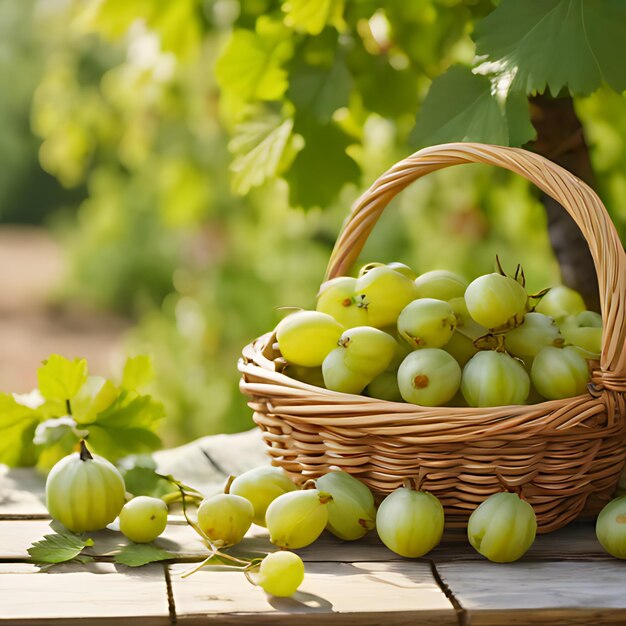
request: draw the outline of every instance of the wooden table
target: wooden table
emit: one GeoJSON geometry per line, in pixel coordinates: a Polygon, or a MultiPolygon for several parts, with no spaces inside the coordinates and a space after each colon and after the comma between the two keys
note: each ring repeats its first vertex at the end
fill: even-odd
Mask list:
{"type": "MultiPolygon", "coordinates": [[[[90,564],[61,564],[44,573],[28,561],[27,547],[49,531],[46,510],[42,503],[43,481],[31,470],[20,469],[0,475],[0,624],[72,624],[80,618],[84,624],[183,624],[327,624],[390,625],[459,624],[484,625],[569,624],[626,624],[626,563],[609,557],[599,546],[591,523],[577,523],[551,535],[539,536],[528,554],[518,563],[500,565],[487,562],[470,548],[462,532],[448,532],[439,546],[425,558],[411,560],[399,558],[384,547],[373,532],[359,542],[341,542],[326,532],[314,545],[299,551],[306,564],[306,578],[301,588],[291,599],[273,598],[249,584],[241,572],[211,567],[182,580],[181,575],[207,553],[193,531],[174,515],[158,543],[176,555],[173,560],[137,568],[115,565],[102,556],[90,564]]],[[[209,493],[218,491],[228,473],[239,472],[266,461],[257,431],[237,435],[212,437],[156,455],[161,468],[209,493]]],[[[236,551],[248,554],[273,550],[264,529],[254,526],[236,551]]],[[[102,554],[124,542],[120,534],[107,530],[93,535],[102,554]]]]}

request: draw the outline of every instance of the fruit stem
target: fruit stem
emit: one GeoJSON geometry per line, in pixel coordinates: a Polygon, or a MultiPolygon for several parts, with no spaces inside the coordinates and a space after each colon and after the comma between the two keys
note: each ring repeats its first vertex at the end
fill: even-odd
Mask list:
{"type": "Polygon", "coordinates": [[[254,586],[258,586],[258,584],[250,575],[250,569],[257,568],[259,564],[255,564],[251,563],[247,567],[243,569],[244,576],[245,576],[248,581],[249,582],[254,586]]]}
{"type": "Polygon", "coordinates": [[[321,491],[319,493],[319,502],[322,504],[326,504],[333,501],[333,498],[331,494],[327,492],[321,491]]]}
{"type": "Polygon", "coordinates": [[[404,478],[403,483],[403,487],[413,491],[421,491],[423,482],[426,475],[426,471],[421,466],[417,476],[404,478]]]}
{"type": "Polygon", "coordinates": [[[491,331],[487,333],[487,334],[477,338],[473,341],[473,345],[480,350],[490,350],[495,349],[497,343],[497,339],[495,334],[491,331]]]}
{"type": "MultiPolygon", "coordinates": [[[[175,491],[161,496],[161,499],[168,505],[181,501],[181,496],[179,491],[175,491]]],[[[200,504],[204,497],[205,496],[186,493],[186,499],[190,502],[194,504],[200,504]]]]}
{"type": "MultiPolygon", "coordinates": [[[[250,562],[238,559],[222,552],[216,549],[214,549],[208,557],[203,561],[196,566],[189,570],[188,570],[181,575],[181,578],[185,578],[195,573],[204,567],[208,564],[210,560],[217,556],[221,558],[233,561],[240,565],[245,565],[246,569],[250,566],[250,562]]],[[[241,569],[241,567],[235,566],[229,566],[232,567],[237,567],[237,569],[241,569]]],[[[245,568],[244,571],[245,574],[245,568]]]]}
{"type": "Polygon", "coordinates": [[[506,274],[502,267],[499,257],[500,256],[496,254],[496,269],[499,274],[503,276],[506,276],[506,274]]]}
{"type": "Polygon", "coordinates": [[[504,491],[511,493],[515,493],[517,495],[521,498],[522,496],[522,489],[521,485],[512,485],[500,472],[499,468],[496,467],[495,472],[497,479],[504,491]]]}
{"type": "Polygon", "coordinates": [[[79,456],[81,461],[93,460],[93,457],[89,451],[86,446],[85,440],[83,438],[80,442],[80,454],[79,456]]]}
{"type": "Polygon", "coordinates": [[[504,335],[496,335],[497,343],[496,348],[495,346],[495,351],[501,353],[506,353],[505,340],[505,339],[504,335]]]}
{"type": "Polygon", "coordinates": [[[224,494],[229,494],[230,492],[230,488],[233,482],[236,478],[236,476],[234,475],[230,475],[227,480],[224,489],[224,494]]]}

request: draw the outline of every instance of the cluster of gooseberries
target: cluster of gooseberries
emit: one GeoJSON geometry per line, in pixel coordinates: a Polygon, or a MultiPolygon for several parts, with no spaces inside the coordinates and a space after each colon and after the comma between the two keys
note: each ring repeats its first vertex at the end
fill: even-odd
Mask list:
{"type": "MultiPolygon", "coordinates": [[[[257,467],[227,482],[224,493],[205,498],[198,508],[196,521],[191,523],[214,549],[226,549],[241,542],[252,523],[267,527],[271,542],[281,549],[265,556],[259,563],[250,562],[244,571],[250,580],[270,594],[287,597],[292,595],[303,582],[305,571],[302,559],[292,551],[314,543],[325,529],[344,541],[358,540],[375,528],[382,542],[395,553],[410,558],[422,557],[440,543],[444,527],[444,511],[440,502],[433,494],[419,489],[409,480],[386,497],[377,509],[370,489],[355,477],[340,470],[334,470],[298,488],[283,469],[270,466],[257,467]]],[[[91,455],[82,441],[80,453],[69,455],[57,463],[50,473],[46,485],[46,499],[49,513],[70,530],[77,533],[102,529],[119,517],[120,530],[132,541],[143,544],[155,539],[164,531],[167,521],[167,506],[162,499],[140,496],[125,502],[125,490],[123,478],[115,466],[102,457],[91,455]]],[[[522,557],[534,541],[537,524],[532,506],[515,493],[501,492],[489,496],[470,515],[467,530],[469,542],[482,555],[493,562],[512,562],[522,557]]],[[[626,497],[619,497],[608,504],[599,515],[596,527],[598,539],[607,552],[619,558],[626,559],[626,497]]]]}
{"type": "Polygon", "coordinates": [[[602,319],[598,313],[587,310],[580,293],[564,286],[557,286],[534,295],[526,293],[524,273],[519,266],[514,276],[507,276],[497,262],[498,271],[478,277],[469,284],[461,275],[443,270],[434,270],[418,276],[407,265],[372,263],[361,268],[358,278],[338,277],[323,283],[318,295],[316,311],[299,311],[284,318],[275,329],[278,347],[285,362],[284,373],[303,382],[340,392],[366,395],[388,401],[403,401],[424,406],[461,406],[484,407],[531,403],[575,396],[585,393],[590,377],[589,361],[599,359],[602,339],[602,319]]]}
{"type": "MultiPolygon", "coordinates": [[[[168,507],[164,499],[140,495],[127,501],[124,479],[118,469],[105,458],[90,453],[84,440],[80,442],[80,452],[63,457],[51,470],[46,481],[46,506],[51,516],[71,532],[80,533],[104,529],[118,518],[120,531],[133,543],[150,543],[159,537],[167,527],[168,507]]],[[[217,547],[228,547],[240,542],[253,521],[263,524],[265,517],[265,508],[279,495],[296,489],[295,485],[281,469],[270,467],[261,467],[238,478],[232,484],[233,494],[224,494],[203,500],[198,510],[196,528],[217,547]]],[[[249,579],[269,593],[279,596],[288,596],[293,594],[304,578],[304,566],[299,556],[287,551],[269,554],[259,563],[257,580],[249,579]]]]}
{"type": "MultiPolygon", "coordinates": [[[[359,540],[374,528],[383,543],[396,554],[409,558],[422,557],[439,544],[444,530],[444,510],[439,500],[432,493],[419,489],[417,484],[409,479],[383,499],[377,508],[371,491],[365,484],[350,474],[337,469],[297,487],[282,469],[268,466],[250,470],[226,485],[225,493],[206,499],[198,509],[198,524],[211,541],[225,547],[241,541],[252,522],[267,528],[271,542],[282,550],[265,558],[259,572],[259,584],[267,591],[276,595],[292,595],[304,578],[304,568],[298,556],[286,550],[296,550],[313,544],[325,529],[343,541],[359,540]]],[[[533,544],[537,529],[536,517],[532,506],[517,493],[503,491],[489,496],[479,504],[469,517],[466,535],[473,548],[490,561],[501,563],[512,562],[522,557],[533,544]]],[[[600,543],[608,553],[618,558],[626,559],[626,495],[615,499],[604,507],[597,520],[596,531],[600,543]]]]}
{"type": "MultiPolygon", "coordinates": [[[[226,493],[211,497],[202,503],[198,511],[198,523],[202,531],[213,543],[226,547],[242,540],[252,521],[267,528],[271,542],[284,550],[300,549],[314,543],[325,529],[344,541],[359,540],[375,527],[382,542],[395,553],[410,558],[423,556],[439,544],[444,530],[444,511],[440,502],[433,494],[415,489],[413,483],[408,480],[385,498],[377,509],[373,494],[365,484],[346,472],[334,470],[314,480],[307,481],[299,490],[280,468],[264,467],[250,470],[227,485],[226,493]],[[245,497],[251,494],[255,497],[253,503],[245,497]]],[[[520,558],[533,543],[537,525],[533,508],[516,494],[502,492],[487,498],[474,512],[469,520],[468,537],[475,549],[492,561],[507,562],[520,558]]],[[[289,567],[276,579],[260,568],[261,585],[279,585],[293,593],[302,580],[303,571],[295,567],[293,557],[284,557],[289,567]]]]}

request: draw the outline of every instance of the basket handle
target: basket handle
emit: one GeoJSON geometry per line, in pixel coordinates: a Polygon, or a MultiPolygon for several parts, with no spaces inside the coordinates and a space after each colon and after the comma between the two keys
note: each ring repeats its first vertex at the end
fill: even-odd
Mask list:
{"type": "Polygon", "coordinates": [[[626,298],[626,255],[616,230],[601,200],[589,186],[563,168],[541,156],[522,149],[475,143],[452,143],[425,148],[397,163],[374,182],[355,203],[338,238],[330,258],[326,273],[326,280],[346,274],[358,257],[368,237],[387,204],[401,191],[411,183],[429,173],[454,165],[469,163],[482,163],[502,167],[523,176],[562,205],[572,217],[587,240],[597,273],[604,330],[601,358],[601,386],[618,391],[626,391],[626,330],[625,326],[626,298]]]}

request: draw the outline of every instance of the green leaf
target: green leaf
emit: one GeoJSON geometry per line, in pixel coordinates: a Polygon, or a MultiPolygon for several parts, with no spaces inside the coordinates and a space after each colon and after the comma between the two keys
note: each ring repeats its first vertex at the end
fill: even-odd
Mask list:
{"type": "Polygon", "coordinates": [[[0,462],[10,466],[32,465],[36,460],[36,448],[33,443],[33,439],[36,427],[42,419],[37,410],[19,404],[12,395],[0,393],[0,462]]]}
{"type": "MultiPolygon", "coordinates": [[[[468,68],[458,65],[450,68],[446,73],[434,80],[430,90],[417,117],[417,123],[411,134],[410,141],[415,145],[419,146],[458,141],[475,141],[505,145],[520,146],[535,138],[536,132],[531,122],[528,101],[526,95],[518,91],[510,90],[510,84],[501,77],[495,76],[491,78],[473,72],[468,68]]],[[[476,71],[486,71],[482,65],[476,71]]]]}
{"type": "Polygon", "coordinates": [[[236,156],[229,167],[233,175],[231,183],[234,192],[240,195],[246,195],[251,188],[260,185],[269,178],[277,176],[283,171],[291,159],[294,151],[292,134],[293,120],[289,119],[281,122],[280,118],[273,116],[268,116],[239,125],[236,130],[236,134],[229,144],[229,150],[236,156]]]}
{"type": "Polygon", "coordinates": [[[304,138],[305,146],[297,155],[286,176],[289,186],[289,196],[291,205],[305,208],[324,207],[331,203],[346,183],[358,183],[360,178],[360,169],[354,160],[346,153],[346,149],[351,142],[347,135],[333,123],[320,124],[310,117],[298,120],[297,132],[304,138]]]}
{"type": "Polygon", "coordinates": [[[287,72],[282,66],[292,55],[293,45],[290,38],[286,37],[288,32],[282,25],[271,22],[266,16],[257,20],[257,28],[255,32],[243,29],[234,30],[218,59],[215,70],[218,83],[223,91],[237,97],[243,101],[262,100],[270,101],[280,99],[288,87],[287,72]]]}
{"type": "Polygon", "coordinates": [[[319,35],[327,24],[333,24],[338,30],[342,30],[345,26],[342,15],[344,8],[344,0],[288,0],[281,6],[286,15],[284,19],[286,25],[299,32],[306,33],[312,35],[319,35]]]}
{"type": "Polygon", "coordinates": [[[78,393],[71,401],[72,416],[79,425],[89,423],[96,419],[97,414],[106,410],[116,399],[119,395],[120,391],[111,381],[99,376],[89,376],[87,380],[78,393]]]}
{"type": "Polygon", "coordinates": [[[516,0],[503,0],[491,14],[478,23],[474,32],[478,55],[485,55],[488,61],[497,64],[499,73],[512,75],[512,89],[529,94],[545,91],[546,86],[555,97],[566,86],[572,95],[586,95],[597,89],[604,80],[617,92],[626,90],[626,3],[622,0],[544,0],[540,1],[516,0]]]}
{"type": "Polygon", "coordinates": [[[536,130],[532,124],[530,116],[528,98],[523,92],[515,91],[510,91],[505,103],[505,112],[508,125],[509,141],[509,146],[521,146],[535,139],[537,134],[536,130]]]}
{"type": "Polygon", "coordinates": [[[132,567],[139,567],[150,563],[174,558],[173,554],[153,544],[129,544],[123,548],[119,553],[114,556],[114,562],[132,567]]]}
{"type": "Polygon", "coordinates": [[[156,497],[161,497],[179,490],[169,482],[157,474],[154,468],[142,466],[135,466],[122,472],[123,474],[126,490],[134,496],[138,496],[142,495],[156,497]]]}
{"type": "Polygon", "coordinates": [[[352,79],[344,60],[339,55],[335,55],[334,63],[329,67],[308,64],[301,61],[290,66],[290,83],[287,95],[296,107],[298,114],[308,113],[312,115],[322,123],[327,123],[335,111],[341,107],[347,106],[352,87],[352,79]]]}
{"type": "Polygon", "coordinates": [[[136,390],[150,384],[155,379],[155,372],[151,355],[139,355],[134,357],[129,357],[126,361],[123,371],[122,387],[131,390],[136,390]]]}
{"type": "Polygon", "coordinates": [[[154,428],[165,415],[163,405],[148,395],[139,395],[135,392],[123,390],[113,403],[109,407],[99,414],[96,421],[98,425],[122,428],[154,428]]]}
{"type": "Polygon", "coordinates": [[[145,428],[103,427],[97,424],[89,425],[89,439],[90,447],[98,454],[114,462],[124,456],[136,453],[148,453],[160,448],[162,443],[158,435],[145,428]]]}
{"type": "Polygon", "coordinates": [[[65,400],[72,399],[78,392],[87,379],[88,372],[86,360],[77,358],[72,361],[57,354],[53,354],[48,358],[38,370],[38,383],[39,389],[44,398],[51,400],[65,400]]]}
{"type": "Polygon", "coordinates": [[[54,534],[45,535],[43,539],[33,543],[27,550],[32,560],[38,563],[46,563],[51,564],[64,562],[72,560],[79,556],[82,550],[86,547],[93,546],[94,542],[89,538],[85,539],[68,531],[59,530],[54,534]]]}
{"type": "Polygon", "coordinates": [[[77,436],[73,430],[67,429],[61,438],[57,441],[51,444],[39,447],[39,457],[36,464],[38,470],[42,471],[42,473],[46,473],[60,460],[71,453],[76,452],[77,444],[79,440],[77,436]]]}
{"type": "Polygon", "coordinates": [[[379,114],[384,117],[393,118],[405,114],[413,113],[417,108],[419,100],[419,90],[415,72],[413,69],[397,70],[392,67],[385,56],[380,56],[369,63],[369,67],[365,70],[357,73],[357,86],[366,108],[371,111],[379,114]]]}
{"type": "Polygon", "coordinates": [[[469,68],[458,65],[452,67],[445,73],[434,80],[418,115],[416,125],[411,134],[410,140],[414,144],[420,146],[459,141],[473,141],[507,145],[509,140],[506,118],[491,90],[491,81],[486,77],[473,74],[469,68]]]}
{"type": "Polygon", "coordinates": [[[140,395],[135,392],[123,389],[114,402],[105,410],[98,414],[94,422],[80,425],[89,431],[89,442],[94,451],[112,461],[129,454],[149,452],[160,447],[161,441],[155,431],[160,421],[165,415],[163,405],[147,395],[140,395]]]}

